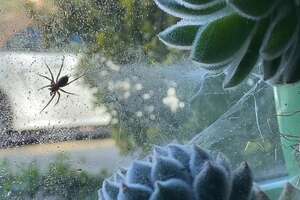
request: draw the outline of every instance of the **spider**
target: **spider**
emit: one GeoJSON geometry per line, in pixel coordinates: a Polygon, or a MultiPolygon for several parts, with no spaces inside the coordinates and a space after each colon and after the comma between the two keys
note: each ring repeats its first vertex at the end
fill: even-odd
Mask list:
{"type": "Polygon", "coordinates": [[[46,79],[50,81],[50,84],[42,87],[37,90],[43,90],[41,89],[48,88],[50,91],[50,96],[52,96],[50,100],[48,102],[43,108],[40,112],[41,113],[43,112],[52,101],[56,95],[57,94],[58,94],[58,98],[55,104],[56,106],[59,102],[61,94],[59,93],[61,92],[72,95],[76,95],[75,93],[67,92],[61,88],[71,84],[73,82],[77,80],[85,75],[85,73],[76,78],[71,81],[69,81],[69,76],[66,75],[61,77],[60,76],[64,63],[64,61],[65,57],[63,57],[59,72],[57,75],[56,79],[55,80],[52,72],[46,62],[45,63],[46,66],[51,76],[51,78],[48,77],[44,75],[37,73],[37,75],[46,79]]]}

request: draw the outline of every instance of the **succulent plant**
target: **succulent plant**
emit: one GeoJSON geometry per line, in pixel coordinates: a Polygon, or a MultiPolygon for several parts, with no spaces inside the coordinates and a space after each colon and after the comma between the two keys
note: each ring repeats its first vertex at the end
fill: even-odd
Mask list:
{"type": "Polygon", "coordinates": [[[102,187],[99,191],[99,198],[103,200],[188,200],[250,200],[250,198],[256,199],[254,193],[252,175],[251,171],[247,163],[243,162],[238,168],[232,171],[230,163],[224,155],[220,153],[209,153],[198,146],[188,146],[176,144],[170,144],[165,147],[155,147],[152,155],[144,160],[135,160],[128,169],[121,169],[111,177],[104,181],[102,187]]]}
{"type": "Polygon", "coordinates": [[[242,82],[250,73],[256,64],[261,63],[263,70],[263,79],[273,84],[283,84],[294,83],[300,80],[300,53],[300,41],[299,26],[300,22],[299,13],[300,4],[299,0],[260,0],[258,1],[250,0],[153,0],[161,9],[169,14],[182,19],[177,24],[170,27],[158,35],[160,39],[169,46],[181,49],[191,50],[191,58],[202,67],[214,71],[224,70],[226,77],[223,84],[225,88],[235,86],[242,82]]]}

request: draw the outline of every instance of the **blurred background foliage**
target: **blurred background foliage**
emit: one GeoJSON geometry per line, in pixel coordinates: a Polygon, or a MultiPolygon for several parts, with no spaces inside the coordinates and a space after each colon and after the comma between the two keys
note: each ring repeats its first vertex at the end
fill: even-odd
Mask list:
{"type": "MultiPolygon", "coordinates": [[[[169,56],[170,50],[165,47],[158,39],[157,34],[159,31],[176,22],[176,19],[165,14],[157,8],[152,0],[139,1],[137,0],[118,0],[114,1],[108,0],[50,0],[53,9],[49,9],[49,6],[44,9],[36,9],[33,3],[27,3],[27,9],[29,14],[34,20],[39,29],[43,34],[43,44],[45,48],[59,48],[66,47],[72,41],[84,43],[92,53],[102,53],[106,58],[110,59],[119,64],[126,64],[134,62],[142,56],[149,63],[153,63],[167,61],[169,56]]],[[[172,50],[178,56],[183,54],[176,51],[172,50]]]]}
{"type": "Polygon", "coordinates": [[[101,182],[109,175],[106,171],[102,171],[97,174],[90,174],[89,172],[79,169],[73,169],[66,154],[60,154],[54,162],[50,164],[48,169],[42,172],[39,168],[37,164],[33,162],[27,166],[19,166],[20,170],[17,172],[12,171],[11,165],[8,161],[4,160],[0,162],[0,170],[1,174],[0,183],[0,199],[8,199],[12,200],[29,199],[76,199],[87,200],[98,199],[97,191],[101,182]]]}

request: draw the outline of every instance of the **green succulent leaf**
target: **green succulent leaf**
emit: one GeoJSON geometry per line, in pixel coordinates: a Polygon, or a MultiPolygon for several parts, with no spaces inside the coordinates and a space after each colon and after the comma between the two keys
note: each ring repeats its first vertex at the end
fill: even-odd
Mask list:
{"type": "Polygon", "coordinates": [[[230,62],[222,64],[223,65],[218,64],[206,65],[200,64],[196,62],[195,64],[200,66],[199,67],[203,68],[213,73],[221,73],[230,63],[230,62]]]}
{"type": "Polygon", "coordinates": [[[272,84],[277,84],[294,83],[300,81],[300,57],[295,51],[300,52],[300,47],[296,50],[300,29],[299,6],[295,1],[273,0],[175,0],[154,0],[161,9],[169,14],[183,19],[186,24],[179,24],[172,26],[160,33],[159,38],[168,46],[173,47],[178,49],[191,50],[191,59],[201,67],[210,71],[225,72],[226,77],[223,83],[224,88],[234,87],[239,84],[249,75],[256,64],[263,62],[264,79],[272,84]]]}
{"type": "Polygon", "coordinates": [[[296,11],[292,9],[287,9],[289,10],[282,11],[276,18],[274,22],[270,27],[268,33],[266,34],[266,38],[261,48],[261,54],[265,60],[271,60],[282,55],[283,52],[288,49],[292,42],[295,38],[298,28],[298,23],[296,11]]]}
{"type": "Polygon", "coordinates": [[[233,87],[241,83],[250,73],[258,61],[259,57],[259,50],[263,40],[265,34],[267,30],[268,20],[264,20],[259,24],[258,25],[255,33],[247,50],[247,51],[243,57],[240,62],[235,65],[233,65],[227,70],[227,74],[225,79],[223,85],[224,88],[228,88],[233,87]]]}
{"type": "Polygon", "coordinates": [[[298,57],[297,53],[300,49],[300,44],[296,44],[296,41],[295,44],[290,47],[285,51],[283,55],[272,60],[263,60],[264,80],[267,81],[272,84],[281,84],[290,82],[292,80],[299,75],[293,73],[297,73],[297,66],[295,66],[298,57]]]}
{"type": "Polygon", "coordinates": [[[271,11],[274,9],[277,4],[278,0],[257,0],[259,1],[251,0],[227,0],[230,5],[239,12],[243,15],[252,18],[259,18],[264,17],[271,13],[271,11]]]}
{"type": "Polygon", "coordinates": [[[230,62],[234,56],[243,46],[253,31],[255,27],[255,21],[250,20],[241,16],[237,14],[231,14],[216,20],[210,23],[199,32],[194,43],[191,57],[195,61],[207,66],[212,65],[221,65],[230,62]]]}
{"type": "Polygon", "coordinates": [[[215,1],[217,0],[182,0],[183,2],[187,2],[193,4],[207,4],[215,1]]]}
{"type": "Polygon", "coordinates": [[[298,56],[295,58],[295,62],[290,66],[286,66],[287,68],[284,74],[283,81],[284,83],[289,84],[295,83],[300,81],[300,56],[298,56]]]}
{"type": "Polygon", "coordinates": [[[262,65],[263,63],[263,78],[265,81],[269,81],[271,83],[279,82],[281,78],[280,79],[279,69],[281,65],[281,63],[282,57],[279,57],[273,60],[263,60],[262,65]]]}
{"type": "Polygon", "coordinates": [[[168,46],[180,49],[191,49],[193,43],[196,35],[200,27],[200,25],[195,25],[183,24],[181,25],[175,25],[168,28],[164,31],[159,34],[159,36],[160,40],[168,46]]]}
{"type": "Polygon", "coordinates": [[[284,59],[288,62],[286,62],[284,67],[283,78],[283,83],[285,83],[289,84],[298,82],[300,79],[300,58],[299,54],[300,48],[300,38],[298,38],[298,42],[296,44],[298,45],[292,45],[296,47],[294,48],[292,47],[285,53],[287,58],[284,59]]]}
{"type": "Polygon", "coordinates": [[[204,21],[202,22],[205,23],[209,20],[208,16],[214,19],[225,13],[230,11],[232,9],[226,8],[226,4],[225,2],[221,2],[213,5],[209,7],[201,9],[195,9],[189,8],[181,4],[174,0],[154,0],[158,7],[167,13],[173,16],[185,19],[192,19],[200,21],[204,21]]]}
{"type": "Polygon", "coordinates": [[[207,8],[220,2],[219,0],[175,0],[179,3],[185,6],[186,7],[190,8],[195,9],[207,8]]]}

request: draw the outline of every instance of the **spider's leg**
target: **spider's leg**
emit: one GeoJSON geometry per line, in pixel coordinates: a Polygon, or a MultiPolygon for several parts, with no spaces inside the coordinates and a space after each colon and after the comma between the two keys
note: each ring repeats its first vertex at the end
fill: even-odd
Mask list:
{"type": "Polygon", "coordinates": [[[62,63],[58,74],[56,78],[56,83],[58,80],[60,75],[64,64],[65,56],[63,56],[62,63]]]}
{"type": "Polygon", "coordinates": [[[61,96],[59,91],[57,91],[58,97],[58,98],[55,104],[56,105],[59,103],[60,97],[61,96]]]}
{"type": "Polygon", "coordinates": [[[61,91],[67,94],[78,96],[78,95],[74,93],[68,92],[62,89],[58,89],[61,91]]]}
{"type": "Polygon", "coordinates": [[[52,82],[52,80],[48,77],[41,74],[37,73],[37,75],[46,79],[52,82]]]}
{"type": "Polygon", "coordinates": [[[51,102],[54,98],[56,94],[57,93],[54,93],[49,101],[46,105],[40,112],[41,114],[51,102]]]}
{"type": "Polygon", "coordinates": [[[38,89],[38,91],[48,87],[51,87],[53,85],[47,85],[45,86],[44,86],[38,89]]]}
{"type": "Polygon", "coordinates": [[[50,73],[52,81],[53,82],[55,82],[55,80],[52,72],[46,62],[45,63],[45,64],[47,68],[50,73]]]}
{"type": "Polygon", "coordinates": [[[86,73],[83,74],[69,82],[66,84],[68,85],[77,80],[86,75],[86,73]]]}

